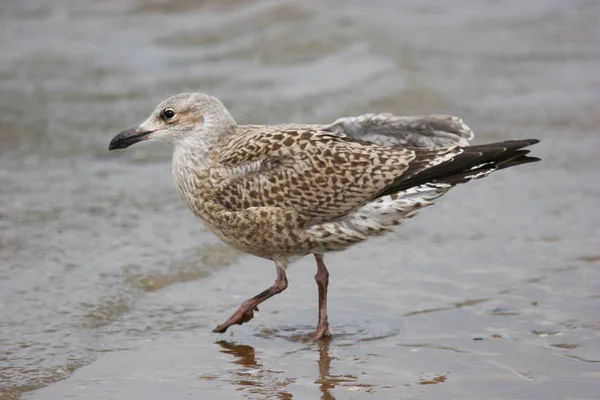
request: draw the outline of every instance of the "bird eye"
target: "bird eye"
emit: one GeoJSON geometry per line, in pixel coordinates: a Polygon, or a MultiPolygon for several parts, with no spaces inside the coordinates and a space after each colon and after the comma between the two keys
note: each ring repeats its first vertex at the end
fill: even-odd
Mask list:
{"type": "Polygon", "coordinates": [[[163,113],[163,118],[167,119],[171,119],[175,116],[175,112],[173,109],[167,108],[168,109],[164,109],[162,115],[163,113]]]}

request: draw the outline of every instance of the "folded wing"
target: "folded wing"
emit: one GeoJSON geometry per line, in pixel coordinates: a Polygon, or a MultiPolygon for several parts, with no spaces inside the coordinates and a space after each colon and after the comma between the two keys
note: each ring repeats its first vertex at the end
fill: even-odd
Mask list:
{"type": "Polygon", "coordinates": [[[337,219],[355,210],[384,192],[387,188],[396,184],[403,175],[412,176],[423,170],[433,167],[451,159],[463,151],[458,147],[431,149],[409,149],[398,147],[384,147],[368,142],[350,138],[343,134],[310,129],[293,129],[279,130],[266,127],[251,127],[237,136],[221,153],[219,163],[212,171],[216,189],[215,196],[222,205],[233,211],[256,207],[276,207],[294,210],[306,218],[309,224],[321,223],[337,219]]]}
{"type": "Polygon", "coordinates": [[[357,116],[341,118],[326,127],[325,130],[344,134],[349,137],[367,141],[383,146],[395,146],[425,148],[451,147],[456,145],[467,146],[474,136],[472,130],[458,117],[447,115],[399,116],[383,113],[385,114],[365,114],[357,116]]]}

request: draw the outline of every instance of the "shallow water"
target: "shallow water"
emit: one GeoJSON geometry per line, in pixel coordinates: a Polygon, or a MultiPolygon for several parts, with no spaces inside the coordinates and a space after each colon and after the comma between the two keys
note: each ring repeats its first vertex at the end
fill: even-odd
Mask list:
{"type": "Polygon", "coordinates": [[[98,2],[14,0],[0,3],[0,399],[69,399],[82,396],[101,399],[259,398],[384,399],[495,398],[598,399],[600,391],[600,191],[599,178],[600,74],[600,3],[591,1],[390,2],[353,2],[231,1],[115,1],[98,2]],[[462,116],[477,134],[476,142],[531,137],[543,139],[533,150],[544,162],[512,169],[455,190],[395,232],[326,259],[331,273],[330,298],[332,340],[317,345],[306,339],[317,319],[314,260],[304,259],[289,268],[290,288],[264,305],[253,321],[219,336],[211,333],[242,301],[270,285],[276,274],[272,263],[232,251],[205,230],[180,201],[172,184],[169,150],[153,143],[138,145],[125,152],[108,153],[106,146],[115,133],[142,121],[160,100],[179,91],[206,91],[222,98],[240,123],[329,122],[340,116],[372,111],[403,114],[448,113],[462,116]]]}

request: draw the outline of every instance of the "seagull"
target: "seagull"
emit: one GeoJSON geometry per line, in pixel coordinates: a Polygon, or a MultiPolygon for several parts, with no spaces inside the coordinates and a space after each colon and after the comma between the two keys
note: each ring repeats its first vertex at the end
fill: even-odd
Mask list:
{"type": "Polygon", "coordinates": [[[383,113],[345,117],[327,124],[239,125],[218,98],[202,93],[183,93],[168,98],[160,103],[146,120],[136,127],[122,131],[111,140],[108,150],[123,149],[142,141],[154,140],[169,143],[173,147],[172,170],[179,194],[191,211],[202,220],[207,228],[228,244],[246,253],[274,261],[278,278],[272,286],[244,302],[230,318],[215,328],[214,332],[223,333],[232,325],[250,322],[261,303],[287,288],[286,266],[307,255],[314,255],[317,267],[315,278],[319,304],[318,323],[312,338],[316,340],[331,336],[327,311],[327,292],[330,277],[323,258],[326,253],[344,250],[369,238],[385,234],[423,208],[429,206],[456,185],[485,177],[495,171],[540,160],[530,156],[525,148],[540,141],[536,139],[513,140],[480,145],[468,144],[475,134],[459,118],[447,115],[399,116],[383,113]]]}

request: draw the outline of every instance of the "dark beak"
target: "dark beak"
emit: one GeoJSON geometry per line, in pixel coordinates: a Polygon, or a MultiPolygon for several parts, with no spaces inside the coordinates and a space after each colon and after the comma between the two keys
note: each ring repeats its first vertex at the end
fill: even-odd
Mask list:
{"type": "Polygon", "coordinates": [[[121,132],[114,137],[111,141],[108,148],[110,150],[119,149],[123,149],[128,147],[138,142],[146,139],[153,131],[144,131],[137,128],[132,128],[121,132]]]}

